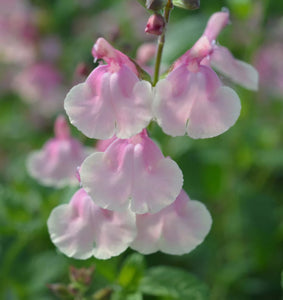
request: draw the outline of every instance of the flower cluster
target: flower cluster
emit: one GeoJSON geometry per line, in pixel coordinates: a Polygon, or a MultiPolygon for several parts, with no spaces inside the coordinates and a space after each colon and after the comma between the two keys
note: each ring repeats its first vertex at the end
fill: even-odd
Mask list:
{"type": "Polygon", "coordinates": [[[56,122],[55,131],[56,138],[44,146],[44,150],[31,156],[29,162],[31,174],[46,183],[51,183],[52,178],[59,184],[62,173],[67,178],[73,177],[78,166],[81,187],[74,195],[69,203],[58,206],[52,212],[47,222],[52,241],[66,255],[81,259],[85,259],[94,256],[100,259],[105,259],[118,255],[129,247],[145,254],[160,251],[171,254],[183,254],[189,252],[202,242],[209,231],[212,223],[211,217],[205,206],[198,201],[191,200],[182,188],[183,176],[179,166],[169,157],[164,157],[161,151],[148,135],[146,128],[151,120],[156,120],[166,134],[177,136],[186,134],[195,139],[214,137],[228,130],[236,121],[240,113],[240,101],[235,91],[223,84],[213,69],[212,66],[235,82],[253,90],[257,88],[257,72],[249,65],[234,58],[228,49],[218,45],[215,41],[219,33],[229,21],[229,12],[218,12],[211,17],[203,34],[191,49],[174,62],[167,75],[153,87],[149,81],[143,79],[141,68],[127,56],[114,48],[104,38],[99,38],[94,45],[92,53],[99,66],[93,70],[84,83],[79,84],[72,88],[65,98],[65,108],[71,123],[88,137],[103,140],[98,142],[94,153],[85,158],[85,153],[75,140],[71,139],[65,123],[60,119],[56,122]],[[48,168],[42,168],[44,161],[50,162],[48,168]]]}

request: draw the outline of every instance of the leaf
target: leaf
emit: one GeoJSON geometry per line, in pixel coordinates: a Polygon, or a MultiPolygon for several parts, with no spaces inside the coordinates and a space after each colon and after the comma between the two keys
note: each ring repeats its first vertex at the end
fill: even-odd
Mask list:
{"type": "Polygon", "coordinates": [[[198,9],[200,6],[200,1],[198,0],[173,0],[173,5],[181,8],[192,10],[198,9]]]}
{"type": "Polygon", "coordinates": [[[150,269],[142,280],[139,289],[142,293],[155,296],[166,297],[173,300],[201,300],[208,299],[208,289],[204,283],[203,283],[191,274],[183,270],[177,268],[164,266],[159,266],[150,269]]]}
{"type": "Polygon", "coordinates": [[[151,77],[145,70],[141,68],[137,62],[133,59],[129,57],[129,58],[131,61],[135,66],[139,75],[139,78],[143,80],[145,80],[151,83],[152,83],[151,81],[151,77]]]}
{"type": "Polygon", "coordinates": [[[143,275],[145,266],[144,259],[145,258],[141,255],[136,253],[128,257],[125,261],[120,272],[118,279],[118,283],[120,284],[122,288],[129,290],[135,291],[136,290],[143,275]]]}
{"type": "Polygon", "coordinates": [[[127,294],[127,292],[123,291],[117,291],[113,293],[111,297],[111,300],[143,300],[143,298],[142,294],[138,292],[134,293],[127,294]]]}

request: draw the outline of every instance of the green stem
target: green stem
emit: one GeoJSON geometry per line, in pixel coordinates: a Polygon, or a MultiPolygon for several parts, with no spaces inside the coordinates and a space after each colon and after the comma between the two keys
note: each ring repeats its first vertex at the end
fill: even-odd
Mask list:
{"type": "Polygon", "coordinates": [[[168,1],[164,10],[165,27],[163,33],[159,36],[158,43],[158,47],[157,52],[155,65],[153,82],[153,86],[155,86],[159,79],[159,74],[161,62],[162,54],[165,41],[165,38],[166,28],[169,21],[170,13],[173,7],[172,0],[168,0],[168,1]]]}

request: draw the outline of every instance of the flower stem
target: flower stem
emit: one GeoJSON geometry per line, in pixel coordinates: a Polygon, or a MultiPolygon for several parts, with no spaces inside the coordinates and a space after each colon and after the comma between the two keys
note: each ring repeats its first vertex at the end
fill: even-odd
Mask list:
{"type": "Polygon", "coordinates": [[[170,13],[173,7],[172,0],[168,0],[168,1],[164,10],[165,27],[163,33],[159,36],[158,43],[158,47],[157,52],[155,65],[153,82],[153,86],[155,86],[159,79],[159,74],[161,62],[162,54],[165,41],[165,38],[166,28],[169,21],[170,13]]]}

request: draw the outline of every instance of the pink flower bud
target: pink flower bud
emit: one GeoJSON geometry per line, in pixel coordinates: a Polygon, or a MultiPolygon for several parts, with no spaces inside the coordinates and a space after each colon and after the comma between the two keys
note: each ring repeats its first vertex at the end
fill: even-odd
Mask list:
{"type": "Polygon", "coordinates": [[[163,17],[159,14],[156,13],[156,14],[151,15],[149,19],[148,20],[145,30],[146,33],[157,35],[161,35],[163,33],[165,26],[165,21],[163,17]]]}
{"type": "Polygon", "coordinates": [[[69,139],[70,137],[70,130],[66,120],[63,115],[59,115],[56,120],[55,123],[54,127],[55,137],[58,139],[69,139]]]}
{"type": "Polygon", "coordinates": [[[75,72],[76,72],[77,75],[84,77],[88,76],[89,74],[90,73],[88,68],[86,64],[82,62],[78,64],[75,72]]]}
{"type": "Polygon", "coordinates": [[[143,67],[155,56],[156,52],[156,44],[154,43],[144,43],[138,48],[136,58],[137,62],[143,67]]]}

